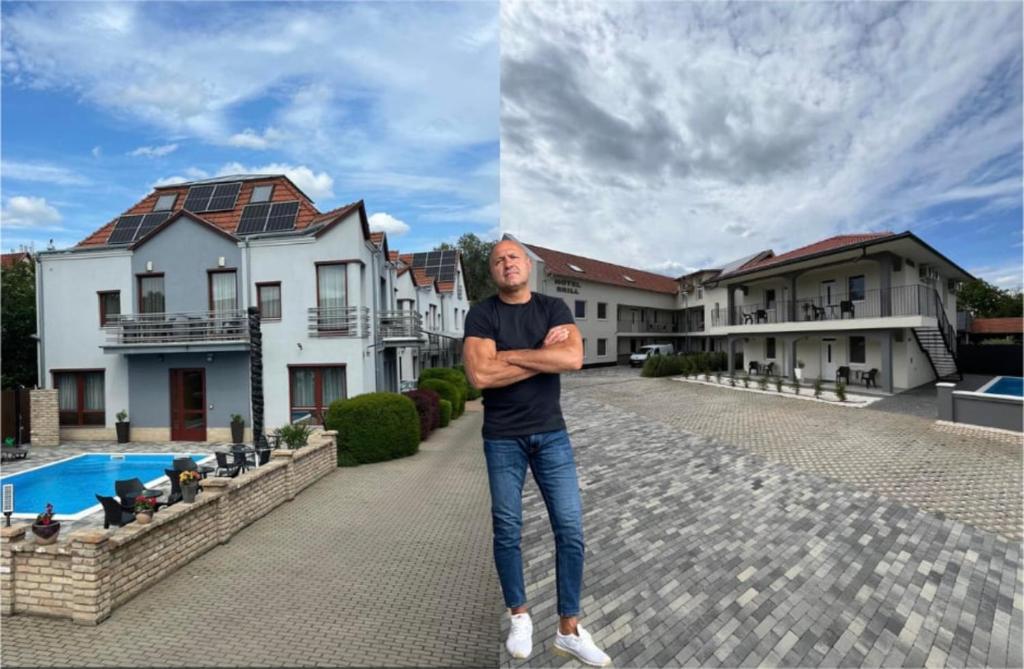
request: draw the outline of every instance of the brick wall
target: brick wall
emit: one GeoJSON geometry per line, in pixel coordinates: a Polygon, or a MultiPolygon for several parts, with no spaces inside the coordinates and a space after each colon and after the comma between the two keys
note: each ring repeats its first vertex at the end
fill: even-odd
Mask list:
{"type": "Polygon", "coordinates": [[[271,462],[234,479],[212,478],[204,480],[203,489],[193,504],[178,503],[155,514],[150,524],[132,523],[120,529],[75,531],[63,541],[49,546],[36,546],[28,524],[0,528],[0,614],[44,615],[68,618],[79,624],[97,624],[110,615],[111,611],[144,589],[219,544],[229,541],[231,536],[336,468],[335,432],[315,432],[306,448],[274,451],[271,462]]]}
{"type": "Polygon", "coordinates": [[[30,433],[31,443],[35,446],[58,446],[60,442],[60,435],[58,405],[58,391],[54,389],[32,389],[30,393],[30,413],[31,429],[30,433]]]}

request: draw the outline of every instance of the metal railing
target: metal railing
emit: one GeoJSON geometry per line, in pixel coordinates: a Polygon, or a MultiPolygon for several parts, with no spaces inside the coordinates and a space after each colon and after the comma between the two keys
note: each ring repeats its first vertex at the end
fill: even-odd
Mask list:
{"type": "Polygon", "coordinates": [[[363,338],[368,337],[369,311],[368,307],[347,307],[313,307],[308,309],[308,334],[312,337],[356,337],[363,338]]]}
{"type": "Polygon", "coordinates": [[[128,345],[139,344],[165,344],[240,341],[249,341],[248,320],[244,310],[231,310],[229,311],[177,312],[109,315],[104,326],[108,334],[108,343],[128,345]]]}
{"type": "Polygon", "coordinates": [[[423,335],[422,317],[418,312],[410,310],[386,310],[377,312],[377,325],[381,338],[419,338],[423,335]]]}
{"type": "Polygon", "coordinates": [[[743,325],[796,322],[807,322],[904,316],[937,316],[936,303],[932,296],[934,289],[929,286],[916,284],[894,287],[887,290],[876,289],[868,290],[853,295],[836,292],[829,299],[823,296],[776,301],[771,303],[751,303],[734,306],[731,311],[724,309],[712,310],[712,326],[743,325]]]}

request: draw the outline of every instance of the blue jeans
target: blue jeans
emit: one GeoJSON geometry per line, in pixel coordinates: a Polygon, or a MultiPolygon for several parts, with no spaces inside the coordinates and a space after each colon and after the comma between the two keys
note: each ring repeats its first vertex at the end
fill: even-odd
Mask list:
{"type": "Polygon", "coordinates": [[[526,599],[520,545],[522,521],[522,492],[528,465],[542,494],[555,538],[558,615],[578,617],[584,558],[584,544],[582,526],[582,509],[573,454],[567,432],[563,430],[524,436],[483,440],[492,502],[493,542],[494,558],[506,606],[512,608],[525,605],[526,599]]]}

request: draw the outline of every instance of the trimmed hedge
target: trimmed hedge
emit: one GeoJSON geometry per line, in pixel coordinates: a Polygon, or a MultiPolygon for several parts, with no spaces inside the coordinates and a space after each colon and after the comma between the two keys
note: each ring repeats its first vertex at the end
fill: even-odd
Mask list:
{"type": "Polygon", "coordinates": [[[464,405],[466,400],[471,398],[471,390],[480,393],[470,385],[465,375],[464,370],[455,368],[429,368],[422,371],[420,375],[420,379],[438,378],[449,382],[456,386],[460,391],[462,396],[459,403],[453,403],[453,409],[455,417],[461,416],[464,411],[464,405]]]}
{"type": "Polygon", "coordinates": [[[694,376],[717,371],[724,371],[727,367],[727,352],[698,352],[676,355],[657,355],[648,357],[641,372],[643,377],[679,376],[677,375],[694,376]]]}
{"type": "MultiPolygon", "coordinates": [[[[425,388],[433,390],[439,394],[442,399],[448,399],[453,404],[453,418],[457,418],[463,414],[466,394],[464,386],[459,383],[457,379],[453,379],[450,375],[443,375],[433,374],[421,375],[418,384],[418,388],[425,388]],[[436,384],[444,384],[444,386],[439,386],[436,384]]],[[[432,370],[424,370],[425,373],[432,370]]]]}
{"type": "Polygon", "coordinates": [[[350,466],[388,460],[411,455],[417,452],[420,439],[420,418],[413,400],[397,393],[376,392],[364,394],[345,400],[337,400],[329,406],[325,420],[325,429],[337,430],[338,466],[350,466]]]}
{"type": "Polygon", "coordinates": [[[420,425],[420,435],[421,441],[426,440],[432,431],[440,426],[440,396],[434,391],[427,389],[408,391],[402,394],[413,400],[419,415],[420,425]]]}
{"type": "Polygon", "coordinates": [[[440,427],[447,427],[450,423],[452,411],[452,404],[447,400],[442,399],[439,404],[440,408],[440,427]]]}

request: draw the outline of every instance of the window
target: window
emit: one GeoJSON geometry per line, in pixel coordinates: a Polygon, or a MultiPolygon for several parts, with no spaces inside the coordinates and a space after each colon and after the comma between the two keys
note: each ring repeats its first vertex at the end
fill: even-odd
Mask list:
{"type": "Polygon", "coordinates": [[[317,264],[317,304],[319,311],[318,330],[347,330],[348,320],[346,316],[347,297],[346,282],[346,265],[339,263],[317,264]]]}
{"type": "Polygon", "coordinates": [[[139,313],[164,313],[165,309],[164,278],[163,274],[138,275],[139,297],[139,313]]]}
{"type": "Polygon", "coordinates": [[[108,325],[112,317],[119,316],[121,312],[120,307],[120,291],[98,291],[99,304],[100,322],[101,327],[108,325]]]}
{"type": "Polygon", "coordinates": [[[568,267],[574,271],[580,273],[584,273],[584,270],[580,267],[574,264],[568,263],[568,267]]]}
{"type": "Polygon", "coordinates": [[[862,336],[853,336],[849,338],[850,344],[850,362],[856,364],[866,364],[866,339],[862,336]]]}
{"type": "Polygon", "coordinates": [[[256,284],[257,292],[257,300],[261,314],[261,320],[281,320],[281,286],[280,282],[269,282],[256,284]]]}
{"type": "Polygon", "coordinates": [[[849,300],[854,301],[863,301],[865,298],[865,277],[861,275],[859,276],[853,276],[848,278],[848,288],[849,300]]]}
{"type": "Polygon", "coordinates": [[[222,271],[210,271],[208,275],[209,309],[216,313],[222,313],[234,311],[238,309],[236,274],[235,270],[226,270],[222,271]]]}
{"type": "Polygon", "coordinates": [[[697,296],[698,300],[703,298],[703,288],[702,286],[698,286],[697,291],[697,296]]]}
{"type": "Polygon", "coordinates": [[[597,341],[597,356],[606,356],[606,346],[607,340],[603,338],[599,338],[597,341]]]}
{"type": "Polygon", "coordinates": [[[604,321],[607,317],[607,303],[597,302],[597,318],[604,321]]]}
{"type": "Polygon", "coordinates": [[[776,359],[776,339],[773,337],[767,337],[766,340],[766,359],[776,359]]]}
{"type": "Polygon", "coordinates": [[[623,279],[631,283],[635,283],[635,279],[628,275],[622,275],[623,279]]]}
{"type": "Polygon", "coordinates": [[[765,300],[765,304],[767,308],[774,308],[776,300],[776,293],[775,289],[765,289],[764,294],[765,300]]]}
{"type": "Polygon", "coordinates": [[[293,422],[310,416],[313,422],[322,424],[324,411],[333,401],[346,398],[346,377],[344,365],[332,365],[328,366],[289,366],[290,404],[290,420],[293,422]]]}
{"type": "Polygon", "coordinates": [[[582,352],[585,358],[587,351],[587,340],[586,338],[582,338],[582,352]]]}
{"type": "Polygon", "coordinates": [[[177,197],[177,194],[160,195],[153,209],[154,212],[163,211],[169,211],[172,209],[177,197]]]}
{"type": "Polygon", "coordinates": [[[54,385],[58,392],[59,424],[63,426],[105,426],[104,381],[104,372],[100,370],[56,370],[52,372],[54,385]]]}
{"type": "Polygon", "coordinates": [[[586,317],[586,302],[583,300],[575,300],[575,317],[581,319],[586,317]]]}
{"type": "Polygon", "coordinates": [[[250,203],[270,202],[273,190],[273,185],[263,185],[254,187],[250,200],[250,203]]]}

